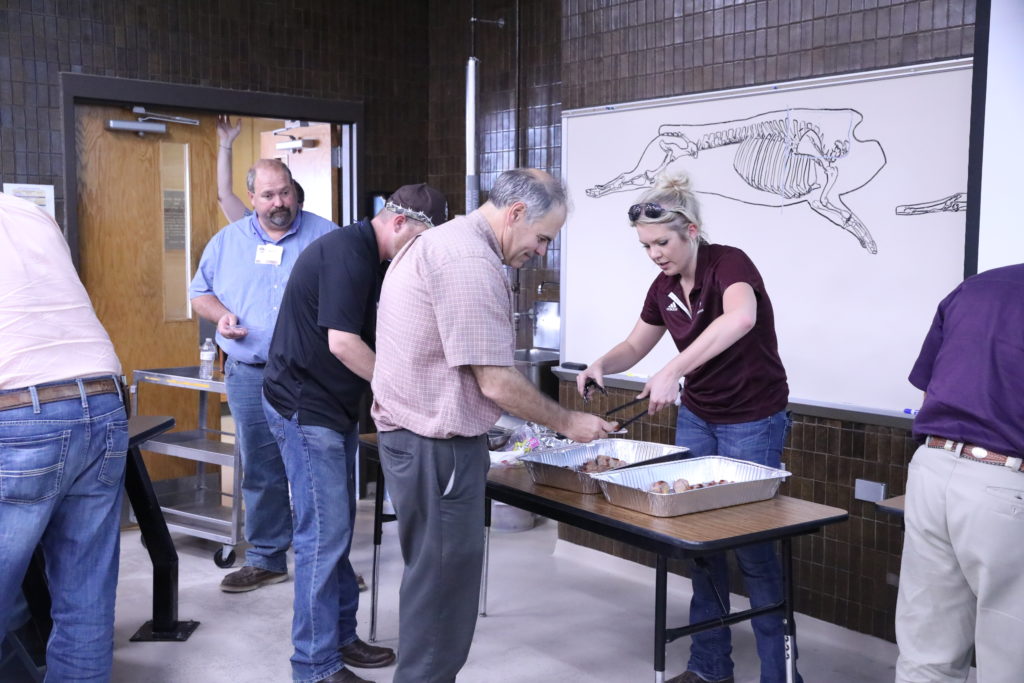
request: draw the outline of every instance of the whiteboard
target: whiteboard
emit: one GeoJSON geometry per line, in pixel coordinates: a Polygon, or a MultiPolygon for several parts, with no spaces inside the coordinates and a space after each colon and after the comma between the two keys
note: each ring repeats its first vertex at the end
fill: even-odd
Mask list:
{"type": "Polygon", "coordinates": [[[1024,80],[1021,76],[1021,66],[1024,62],[1024,4],[1019,0],[992,0],[988,30],[987,79],[983,116],[984,122],[984,147],[981,180],[978,258],[977,273],[997,267],[1024,262],[1024,230],[1021,225],[1016,199],[1020,191],[1020,177],[1016,175],[1024,149],[1024,141],[1019,131],[1024,103],[1024,80]]]}
{"type": "MultiPolygon", "coordinates": [[[[643,252],[626,217],[627,208],[637,201],[650,174],[660,169],[689,171],[701,202],[704,225],[711,241],[744,249],[761,272],[774,308],[780,353],[788,374],[791,402],[835,405],[877,413],[920,406],[921,394],[906,381],[939,300],[963,279],[971,79],[970,60],[955,61],[834,78],[563,112],[563,173],[574,204],[563,233],[561,361],[590,363],[626,337],[638,319],[646,292],[658,271],[643,252]]],[[[655,350],[631,371],[641,380],[660,369],[677,352],[667,333],[655,350]]]]}

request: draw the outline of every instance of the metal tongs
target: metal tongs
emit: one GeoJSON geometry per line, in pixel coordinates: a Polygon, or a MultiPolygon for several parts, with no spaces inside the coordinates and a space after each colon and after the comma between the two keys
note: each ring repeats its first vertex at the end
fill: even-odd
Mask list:
{"type": "Polygon", "coordinates": [[[600,391],[603,395],[607,395],[607,390],[596,382],[593,378],[588,378],[584,385],[584,389],[583,398],[584,402],[589,402],[590,398],[590,392],[594,389],[600,391]]]}
{"type": "MultiPolygon", "coordinates": [[[[643,411],[635,415],[619,425],[619,429],[615,432],[611,432],[614,434],[626,433],[626,427],[648,414],[648,409],[644,409],[643,411]]],[[[612,409],[605,413],[606,418],[617,412],[647,400],[647,397],[635,399],[612,409]]]]}

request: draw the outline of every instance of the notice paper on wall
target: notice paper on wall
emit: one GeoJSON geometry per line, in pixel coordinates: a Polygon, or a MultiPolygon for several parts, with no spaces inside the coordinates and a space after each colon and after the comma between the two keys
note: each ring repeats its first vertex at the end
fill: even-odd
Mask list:
{"type": "Polygon", "coordinates": [[[21,183],[3,183],[3,193],[21,198],[34,203],[48,213],[51,217],[55,218],[54,185],[27,184],[21,183]]]}

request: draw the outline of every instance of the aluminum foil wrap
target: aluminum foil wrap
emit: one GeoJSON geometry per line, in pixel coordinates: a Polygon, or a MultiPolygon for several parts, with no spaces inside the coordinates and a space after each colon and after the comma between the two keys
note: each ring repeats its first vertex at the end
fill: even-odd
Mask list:
{"type": "Polygon", "coordinates": [[[685,456],[688,451],[685,447],[623,439],[600,439],[586,444],[574,444],[550,450],[540,450],[529,453],[521,457],[535,483],[582,493],[595,494],[601,490],[598,484],[592,479],[594,475],[577,470],[588,461],[596,459],[598,455],[607,455],[626,462],[628,467],[639,464],[648,464],[653,461],[677,460],[685,456]]]}
{"type": "Polygon", "coordinates": [[[792,473],[787,471],[720,456],[705,456],[666,464],[648,465],[592,475],[592,480],[599,485],[607,500],[616,505],[659,517],[670,517],[767,499],[775,496],[782,481],[792,473]],[[653,482],[664,481],[671,486],[677,479],[686,479],[691,485],[720,480],[731,482],[678,493],[654,493],[650,489],[653,482]]]}

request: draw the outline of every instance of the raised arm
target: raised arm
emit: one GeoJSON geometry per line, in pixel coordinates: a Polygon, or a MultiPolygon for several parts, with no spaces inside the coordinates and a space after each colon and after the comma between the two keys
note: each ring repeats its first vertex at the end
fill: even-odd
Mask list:
{"type": "Polygon", "coordinates": [[[241,130],[241,118],[237,119],[235,125],[231,125],[230,118],[226,115],[219,115],[217,122],[218,148],[217,159],[217,179],[218,201],[220,208],[230,222],[237,221],[245,215],[247,208],[240,198],[234,194],[232,179],[232,147],[241,130]]]}

